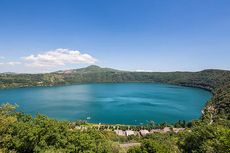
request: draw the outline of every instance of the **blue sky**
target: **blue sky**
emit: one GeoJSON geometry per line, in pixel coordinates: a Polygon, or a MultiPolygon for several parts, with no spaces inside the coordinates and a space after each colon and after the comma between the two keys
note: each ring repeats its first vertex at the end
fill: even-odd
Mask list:
{"type": "Polygon", "coordinates": [[[181,0],[54,0],[0,0],[0,72],[10,71],[19,72],[41,72],[52,71],[60,69],[77,68],[89,65],[94,64],[104,67],[109,67],[126,70],[170,71],[196,71],[213,68],[224,69],[230,70],[230,0],[193,0],[189,1],[181,0]]]}

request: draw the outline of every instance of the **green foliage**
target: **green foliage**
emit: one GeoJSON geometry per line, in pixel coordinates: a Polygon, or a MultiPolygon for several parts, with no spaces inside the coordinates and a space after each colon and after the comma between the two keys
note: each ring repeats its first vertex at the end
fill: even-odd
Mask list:
{"type": "Polygon", "coordinates": [[[126,152],[129,153],[144,153],[144,152],[141,147],[136,146],[131,148],[126,152]]]}
{"type": "Polygon", "coordinates": [[[129,149],[128,152],[129,153],[169,153],[173,152],[175,153],[179,153],[179,149],[177,147],[177,135],[171,134],[166,134],[154,133],[156,134],[147,135],[147,136],[143,138],[142,143],[140,147],[134,147],[129,149]]]}
{"type": "MultiPolygon", "coordinates": [[[[42,115],[38,115],[34,118],[31,117],[22,113],[17,113],[16,116],[11,116],[15,118],[14,122],[10,122],[7,124],[1,124],[1,127],[8,127],[6,128],[1,128],[0,135],[0,147],[8,150],[9,151],[14,151],[22,153],[41,152],[85,152],[89,153],[92,152],[103,153],[107,153],[112,152],[112,148],[111,144],[101,132],[96,130],[91,129],[83,131],[75,130],[71,130],[70,125],[68,122],[57,121],[46,117],[42,115]]],[[[0,118],[4,118],[6,114],[11,114],[10,112],[12,107],[9,105],[3,105],[1,112],[0,118]]]]}
{"type": "Polygon", "coordinates": [[[174,127],[179,128],[183,128],[187,127],[186,121],[184,120],[182,121],[180,120],[174,124],[174,127]]]}
{"type": "Polygon", "coordinates": [[[204,126],[200,126],[194,127],[189,133],[188,131],[181,134],[179,138],[178,144],[183,153],[189,153],[226,153],[230,152],[230,128],[219,125],[202,125],[204,126]]]}
{"type": "Polygon", "coordinates": [[[12,111],[15,110],[16,107],[12,105],[8,104],[2,104],[4,105],[0,106],[0,143],[2,138],[1,134],[5,132],[9,127],[9,126],[15,122],[16,122],[16,117],[12,115],[12,111]]]}
{"type": "Polygon", "coordinates": [[[128,153],[171,153],[173,150],[166,145],[159,142],[160,141],[150,140],[144,140],[141,146],[139,147],[135,147],[128,150],[128,153]]]}

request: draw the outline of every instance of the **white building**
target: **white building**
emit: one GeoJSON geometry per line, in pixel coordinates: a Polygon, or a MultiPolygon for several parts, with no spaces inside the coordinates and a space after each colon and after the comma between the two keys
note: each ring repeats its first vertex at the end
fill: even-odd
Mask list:
{"type": "Polygon", "coordinates": [[[163,131],[160,129],[153,129],[149,132],[152,133],[161,133],[163,131]]]}
{"type": "Polygon", "coordinates": [[[186,129],[184,128],[173,128],[173,130],[176,134],[177,133],[181,131],[184,131],[186,129]]]}
{"type": "Polygon", "coordinates": [[[114,130],[115,133],[119,136],[125,136],[126,134],[124,131],[120,130],[114,130]]]}
{"type": "Polygon", "coordinates": [[[166,133],[171,131],[170,127],[166,127],[163,129],[163,133],[166,133]]]}
{"type": "Polygon", "coordinates": [[[140,130],[140,134],[143,136],[145,136],[150,133],[149,132],[148,130],[140,130]]]}
{"type": "Polygon", "coordinates": [[[135,132],[131,130],[126,130],[125,132],[126,136],[135,135],[135,132]]]}

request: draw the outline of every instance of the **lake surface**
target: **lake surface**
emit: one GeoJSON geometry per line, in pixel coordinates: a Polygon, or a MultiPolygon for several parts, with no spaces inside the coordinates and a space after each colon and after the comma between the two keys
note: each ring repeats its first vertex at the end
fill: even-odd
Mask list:
{"type": "Polygon", "coordinates": [[[23,111],[34,115],[37,113],[41,113],[53,118],[57,119],[74,121],[78,119],[87,120],[94,123],[105,123],[136,124],[136,125],[148,123],[150,121],[154,121],[158,123],[166,122],[171,123],[180,120],[190,120],[199,118],[202,110],[206,102],[213,96],[210,92],[202,89],[161,84],[145,83],[123,83],[117,84],[109,83],[107,84],[88,84],[53,87],[40,87],[28,88],[14,89],[0,90],[0,103],[6,102],[15,103],[19,105],[18,111],[23,111]]]}

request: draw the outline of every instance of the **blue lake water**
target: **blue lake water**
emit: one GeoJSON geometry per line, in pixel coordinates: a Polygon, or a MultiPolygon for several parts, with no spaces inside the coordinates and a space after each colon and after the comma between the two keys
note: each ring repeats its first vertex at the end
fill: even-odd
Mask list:
{"type": "Polygon", "coordinates": [[[171,123],[180,120],[190,120],[199,118],[202,110],[206,102],[213,96],[210,92],[202,89],[162,84],[146,83],[119,83],[117,84],[109,83],[107,84],[86,84],[66,86],[50,87],[40,87],[28,88],[14,89],[0,90],[0,103],[8,102],[19,105],[18,111],[22,111],[34,115],[37,113],[41,113],[53,118],[63,120],[70,120],[72,121],[80,119],[84,120],[88,119],[89,122],[98,123],[102,123],[139,124],[145,124],[150,121],[154,121],[158,123],[166,122],[171,123]]]}

